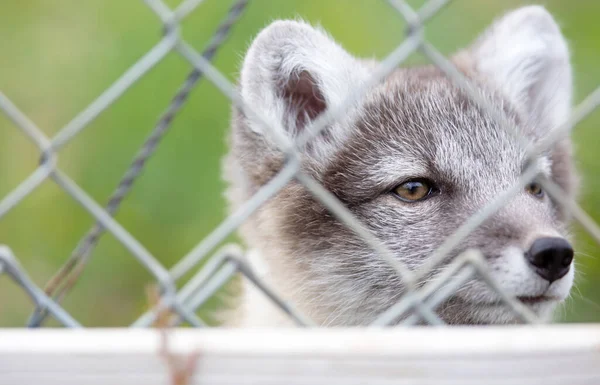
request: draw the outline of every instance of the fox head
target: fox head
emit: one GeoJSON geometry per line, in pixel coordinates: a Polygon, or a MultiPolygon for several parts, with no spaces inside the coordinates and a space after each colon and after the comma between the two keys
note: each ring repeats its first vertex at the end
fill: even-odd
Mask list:
{"type": "MultiPolygon", "coordinates": [[[[434,66],[396,69],[300,150],[301,169],[338,198],[399,260],[411,269],[418,269],[447,237],[500,194],[514,185],[532,160],[514,136],[434,66]]],[[[243,103],[257,115],[234,109],[225,177],[229,184],[228,195],[232,210],[248,199],[281,170],[287,160],[263,122],[267,121],[293,139],[304,133],[308,125],[328,109],[337,107],[371,77],[375,63],[353,57],[323,31],[300,21],[276,21],[257,35],[244,59],[239,86],[243,103]]],[[[342,224],[298,182],[292,180],[244,223],[240,232],[250,248],[258,250],[268,265],[272,284],[319,325],[366,325],[399,300],[405,291],[401,278],[359,236],[342,224]]],[[[479,97],[496,106],[505,121],[530,142],[535,144],[567,120],[571,109],[572,78],[568,47],[553,17],[541,6],[529,6],[510,12],[495,22],[472,45],[450,58],[460,71],[478,87],[479,97]]],[[[555,306],[568,296],[574,278],[573,250],[568,241],[568,213],[534,181],[513,197],[449,253],[446,264],[462,252],[473,247],[483,252],[491,275],[508,294],[516,296],[541,317],[549,318],[555,306]]],[[[499,296],[478,278],[473,278],[437,309],[440,318],[452,324],[518,323],[518,318],[500,302],[499,296]]],[[[573,164],[570,139],[565,135],[536,160],[539,176],[552,180],[571,198],[575,197],[578,183],[573,164]]],[[[435,276],[438,271],[424,278],[422,284],[435,276]]]]}

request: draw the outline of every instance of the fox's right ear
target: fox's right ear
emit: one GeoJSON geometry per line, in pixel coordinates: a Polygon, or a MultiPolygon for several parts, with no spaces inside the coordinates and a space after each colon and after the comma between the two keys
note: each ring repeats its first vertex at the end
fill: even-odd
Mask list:
{"type": "MultiPolygon", "coordinates": [[[[557,23],[549,12],[540,6],[526,6],[508,13],[493,24],[478,40],[471,50],[476,70],[490,79],[500,88],[523,114],[536,137],[542,137],[552,130],[565,123],[570,116],[573,88],[570,54],[567,43],[557,23]]],[[[551,152],[553,180],[571,197],[576,196],[579,184],[574,166],[569,135],[555,145],[551,152]]],[[[566,219],[569,215],[565,208],[559,204],[561,218],[566,219]]]]}
{"type": "MultiPolygon", "coordinates": [[[[252,109],[271,122],[276,124],[292,137],[298,135],[313,120],[327,109],[342,103],[368,76],[368,69],[348,53],[324,32],[303,22],[293,21],[276,21],[261,31],[251,45],[244,59],[240,78],[242,98],[247,107],[252,109]]],[[[345,133],[334,122],[321,137],[313,139],[313,150],[323,153],[326,147],[343,140],[345,133]]],[[[250,129],[257,133],[264,135],[264,127],[247,116],[250,129]]]]}
{"type": "Polygon", "coordinates": [[[471,50],[476,70],[491,79],[529,118],[532,124],[537,127],[538,134],[542,135],[549,130],[564,123],[570,114],[572,93],[572,77],[569,50],[565,39],[552,15],[541,6],[525,6],[509,13],[495,22],[478,40],[471,50]]]}

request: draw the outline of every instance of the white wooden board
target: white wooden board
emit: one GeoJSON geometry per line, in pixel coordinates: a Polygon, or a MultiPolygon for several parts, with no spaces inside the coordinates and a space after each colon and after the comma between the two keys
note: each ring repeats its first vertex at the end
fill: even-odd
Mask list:
{"type": "MultiPolygon", "coordinates": [[[[459,328],[339,329],[335,330],[267,329],[244,330],[220,329],[172,330],[170,339],[173,351],[182,354],[199,351],[199,358],[192,384],[248,384],[289,385],[304,384],[351,385],[355,384],[434,385],[537,384],[600,385],[600,325],[559,325],[555,326],[534,326],[459,328]]],[[[25,330],[21,329],[0,329],[0,385],[171,385],[165,363],[158,354],[160,337],[157,331],[146,329],[90,329],[76,330],[54,329],[25,330]]]]}

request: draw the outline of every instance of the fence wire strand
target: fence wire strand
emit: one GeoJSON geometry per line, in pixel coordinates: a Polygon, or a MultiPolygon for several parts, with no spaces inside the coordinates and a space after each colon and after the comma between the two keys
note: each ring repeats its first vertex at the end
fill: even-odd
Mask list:
{"type": "MultiPolygon", "coordinates": [[[[133,186],[135,181],[141,174],[149,158],[153,155],[177,114],[186,102],[191,92],[202,76],[202,72],[194,68],[176,94],[167,109],[160,118],[157,124],[134,159],[112,195],[105,209],[111,216],[115,215],[120,205],[133,186]]],[[[65,264],[49,282],[46,286],[45,290],[47,294],[52,295],[57,303],[61,303],[66,295],[73,287],[83,272],[91,254],[95,246],[104,232],[104,227],[98,221],[80,241],[65,264]]],[[[207,46],[202,55],[206,60],[212,60],[218,50],[224,43],[232,28],[243,12],[248,2],[247,0],[239,0],[232,7],[207,46]]],[[[41,309],[37,309],[32,319],[33,325],[40,325],[48,313],[41,309]]],[[[193,5],[189,4],[187,9],[193,9],[193,5]]],[[[200,2],[195,2],[196,6],[200,2]]]]}
{"type": "MultiPolygon", "coordinates": [[[[251,283],[298,326],[314,326],[315,322],[302,313],[256,273],[241,247],[233,245],[218,247],[266,202],[292,182],[299,183],[343,224],[353,231],[397,273],[406,287],[401,299],[377,317],[370,327],[379,327],[399,324],[412,325],[424,322],[433,325],[445,324],[436,312],[438,306],[453,295],[464,284],[475,277],[484,282],[517,317],[526,323],[535,324],[541,322],[533,312],[517,299],[506,293],[490,274],[484,257],[480,251],[472,249],[453,257],[453,251],[475,230],[539,175],[538,156],[567,135],[578,124],[600,106],[600,86],[573,110],[569,120],[536,143],[529,143],[491,102],[446,58],[424,36],[425,24],[449,4],[451,0],[430,0],[417,10],[402,0],[386,0],[407,24],[406,37],[374,70],[371,77],[361,84],[340,103],[329,108],[308,124],[304,132],[295,140],[288,137],[279,122],[272,122],[244,104],[236,89],[211,62],[248,6],[249,0],[235,0],[201,55],[180,35],[180,22],[201,7],[205,0],[186,0],[172,10],[161,0],[143,0],[162,22],[163,36],[152,48],[97,98],[50,139],[1,92],[0,108],[9,118],[40,150],[41,160],[39,167],[0,200],[0,219],[46,181],[54,182],[84,208],[96,222],[79,242],[63,266],[41,290],[28,276],[9,247],[0,245],[0,276],[7,276],[28,294],[35,306],[27,326],[38,327],[50,316],[66,327],[82,327],[60,304],[81,276],[100,237],[108,230],[153,276],[162,289],[160,303],[138,318],[131,327],[150,327],[165,307],[176,314],[172,325],[184,323],[203,328],[208,324],[197,315],[198,310],[234,277],[240,275],[251,283]],[[301,171],[300,151],[332,123],[345,114],[414,52],[419,52],[438,68],[477,105],[489,112],[501,128],[511,134],[530,156],[531,161],[517,182],[471,216],[435,249],[419,269],[412,270],[399,261],[387,247],[359,221],[343,203],[316,181],[301,171]],[[210,81],[244,113],[262,124],[274,143],[287,156],[287,162],[275,176],[168,270],[144,246],[113,218],[153,155],[194,88],[203,77],[210,81]],[[73,140],[132,86],[173,51],[182,56],[193,68],[135,156],[104,208],[99,205],[65,173],[58,166],[58,153],[69,142],[73,140]],[[195,269],[196,273],[178,291],[176,282],[195,269]],[[433,272],[435,278],[420,286],[416,284],[433,272]]],[[[585,211],[552,181],[541,178],[540,183],[551,197],[562,204],[595,240],[600,244],[600,228],[585,211]]]]}

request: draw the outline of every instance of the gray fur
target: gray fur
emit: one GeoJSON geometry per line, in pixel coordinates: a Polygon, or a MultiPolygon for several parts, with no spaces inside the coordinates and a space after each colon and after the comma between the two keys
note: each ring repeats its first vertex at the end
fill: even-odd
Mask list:
{"type": "MultiPolygon", "coordinates": [[[[302,151],[302,169],[339,198],[401,261],[413,269],[419,267],[447,236],[500,193],[515,183],[528,163],[525,152],[508,133],[433,66],[398,69],[347,114],[302,151]],[[420,203],[403,203],[388,192],[411,177],[427,177],[437,183],[442,193],[420,203]]],[[[366,325],[401,298],[404,289],[399,277],[365,243],[333,217],[312,195],[294,180],[241,226],[241,234],[249,247],[259,253],[270,270],[265,278],[320,325],[366,325]]],[[[551,16],[541,7],[524,7],[505,16],[487,31],[473,46],[452,58],[460,70],[481,87],[481,96],[502,109],[505,119],[534,142],[567,118],[571,100],[570,66],[564,41],[551,16]],[[561,46],[545,58],[543,48],[529,34],[540,36],[541,42],[561,46]],[[527,84],[500,84],[501,79],[518,81],[527,75],[527,84]],[[535,43],[514,48],[520,38],[535,43]],[[512,66],[506,74],[495,64],[512,66]]],[[[255,40],[244,62],[240,87],[245,102],[295,137],[323,104],[329,108],[342,101],[346,83],[360,84],[372,68],[371,63],[352,58],[326,34],[301,22],[279,21],[266,28],[255,40]]],[[[488,260],[491,273],[509,293],[516,296],[554,295],[558,300],[531,307],[543,317],[549,317],[553,308],[569,294],[574,271],[550,286],[527,267],[523,253],[538,236],[568,236],[568,214],[548,198],[540,200],[523,191],[450,253],[450,258],[469,248],[479,248],[488,260]]],[[[227,195],[232,210],[248,199],[281,169],[285,158],[259,124],[234,108],[229,153],[225,163],[225,178],[229,184],[227,195]]],[[[441,318],[452,324],[512,323],[518,320],[505,308],[496,304],[498,297],[481,282],[473,279],[439,309],[441,318]]],[[[554,180],[573,198],[577,191],[577,180],[572,162],[570,138],[565,138],[542,158],[540,173],[554,180]]],[[[237,323],[247,325],[245,313],[237,323]]]]}

